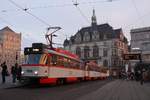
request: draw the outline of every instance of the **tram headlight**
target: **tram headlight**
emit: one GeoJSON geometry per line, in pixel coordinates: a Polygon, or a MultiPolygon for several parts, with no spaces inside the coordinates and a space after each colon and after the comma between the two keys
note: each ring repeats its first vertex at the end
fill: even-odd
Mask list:
{"type": "Polygon", "coordinates": [[[34,71],[34,74],[37,75],[38,73],[38,71],[34,71]]]}
{"type": "Polygon", "coordinates": [[[22,76],[24,73],[24,71],[21,71],[22,76]]]}

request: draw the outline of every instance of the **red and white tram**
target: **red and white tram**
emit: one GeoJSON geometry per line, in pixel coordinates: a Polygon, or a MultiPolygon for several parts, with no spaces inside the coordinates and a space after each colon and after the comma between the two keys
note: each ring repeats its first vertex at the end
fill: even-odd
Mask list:
{"type": "Polygon", "coordinates": [[[35,79],[39,81],[41,83],[56,83],[61,84],[72,81],[83,80],[89,80],[94,79],[105,78],[107,77],[107,73],[103,73],[101,72],[99,67],[90,63],[85,65],[78,57],[78,56],[69,52],[65,50],[54,48],[49,48],[45,45],[41,43],[34,43],[33,42],[32,47],[28,47],[24,49],[25,58],[25,62],[22,66],[22,77],[26,79],[34,80],[35,79]]]}

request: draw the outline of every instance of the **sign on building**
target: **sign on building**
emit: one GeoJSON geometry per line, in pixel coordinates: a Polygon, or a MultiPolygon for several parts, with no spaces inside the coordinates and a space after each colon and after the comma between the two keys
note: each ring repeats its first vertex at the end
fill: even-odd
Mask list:
{"type": "Polygon", "coordinates": [[[141,54],[124,54],[123,58],[125,59],[123,60],[140,60],[141,54]]]}

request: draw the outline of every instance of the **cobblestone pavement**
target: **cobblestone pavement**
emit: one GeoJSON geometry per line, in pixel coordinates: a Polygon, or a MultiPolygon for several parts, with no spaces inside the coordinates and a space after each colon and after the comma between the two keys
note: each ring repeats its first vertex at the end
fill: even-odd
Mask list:
{"type": "Polygon", "coordinates": [[[76,100],[81,97],[88,94],[93,92],[102,87],[110,82],[112,82],[112,80],[96,80],[98,81],[93,81],[79,82],[73,83],[62,85],[52,85],[44,86],[32,85],[26,86],[12,87],[0,89],[0,100],[76,100]]]}
{"type": "Polygon", "coordinates": [[[72,84],[61,86],[52,87],[44,88],[46,87],[36,88],[18,88],[11,88],[19,86],[19,84],[13,84],[11,78],[12,77],[7,77],[7,80],[5,84],[0,84],[0,91],[1,89],[0,96],[1,100],[7,100],[12,97],[13,98],[16,100],[22,99],[22,100],[32,100],[36,98],[36,100],[42,100],[42,98],[44,98],[43,100],[50,100],[48,99],[55,100],[97,100],[150,100],[150,83],[145,83],[142,85],[139,83],[141,82],[123,80],[107,81],[94,81],[79,83],[72,84]],[[16,97],[13,97],[14,93],[15,93],[19,94],[15,96],[16,97]],[[25,96],[28,98],[24,99],[21,97],[27,95],[25,96]]]}
{"type": "Polygon", "coordinates": [[[100,88],[94,92],[81,97],[80,99],[76,99],[79,100],[150,100],[150,83],[145,83],[142,85],[141,86],[140,82],[133,81],[121,80],[118,80],[114,81],[105,85],[101,88],[100,88]]]}
{"type": "Polygon", "coordinates": [[[0,74],[0,89],[8,88],[11,87],[15,87],[21,84],[17,83],[19,82],[13,83],[12,82],[12,76],[7,76],[6,78],[6,82],[4,83],[2,83],[2,76],[0,74]]]}

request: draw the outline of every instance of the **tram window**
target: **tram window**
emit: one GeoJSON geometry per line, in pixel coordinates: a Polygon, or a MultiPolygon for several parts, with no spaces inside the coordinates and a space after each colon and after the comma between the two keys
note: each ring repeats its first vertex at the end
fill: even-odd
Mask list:
{"type": "Polygon", "coordinates": [[[75,61],[72,61],[72,66],[70,67],[74,68],[76,65],[75,61]]]}
{"type": "Polygon", "coordinates": [[[57,65],[59,66],[63,66],[63,57],[61,56],[57,56],[57,65]]]}
{"type": "Polygon", "coordinates": [[[50,58],[51,57],[47,56],[46,65],[50,65],[50,58]]]}
{"type": "Polygon", "coordinates": [[[64,67],[68,67],[68,64],[65,60],[64,63],[64,67]]]}
{"type": "Polygon", "coordinates": [[[52,65],[55,65],[56,67],[57,63],[57,55],[52,55],[52,61],[51,59],[52,65]]]}
{"type": "Polygon", "coordinates": [[[81,68],[78,69],[84,70],[84,64],[83,63],[79,63],[79,67],[81,68]]]}
{"type": "Polygon", "coordinates": [[[67,63],[68,61],[68,67],[72,66],[71,65],[71,59],[68,59],[67,63]]]}
{"type": "Polygon", "coordinates": [[[71,63],[71,67],[77,69],[81,68],[80,67],[80,66],[79,62],[73,60],[71,63]]]}
{"type": "Polygon", "coordinates": [[[46,64],[47,58],[47,54],[43,54],[42,56],[41,54],[40,62],[38,63],[42,64],[46,64]]]}
{"type": "Polygon", "coordinates": [[[59,56],[58,57],[57,63],[59,66],[63,66],[63,57],[59,56]]]}
{"type": "Polygon", "coordinates": [[[68,67],[68,58],[65,58],[63,59],[64,67],[68,67]]]}

